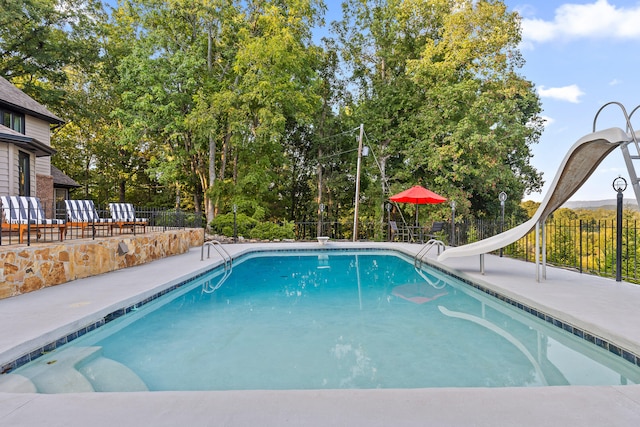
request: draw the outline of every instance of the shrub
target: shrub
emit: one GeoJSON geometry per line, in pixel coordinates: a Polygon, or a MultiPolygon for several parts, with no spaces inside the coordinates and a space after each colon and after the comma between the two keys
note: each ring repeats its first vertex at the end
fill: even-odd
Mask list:
{"type": "MultiPolygon", "coordinates": [[[[234,221],[234,213],[227,213],[229,214],[219,215],[211,221],[210,226],[212,232],[230,237],[233,237],[234,221]]],[[[239,236],[248,236],[253,228],[258,224],[258,221],[242,213],[238,213],[236,218],[237,234],[239,236]]]]}
{"type": "Polygon", "coordinates": [[[252,238],[268,240],[280,239],[293,239],[295,236],[293,222],[285,222],[281,225],[269,222],[264,222],[257,225],[251,230],[249,235],[252,238]]]}
{"type": "MultiPolygon", "coordinates": [[[[294,222],[285,222],[281,225],[269,222],[261,222],[242,213],[238,213],[236,219],[237,235],[251,238],[267,240],[280,239],[295,239],[294,222]]],[[[211,231],[232,238],[234,229],[233,224],[233,213],[227,213],[229,214],[219,215],[210,223],[211,231]]]]}

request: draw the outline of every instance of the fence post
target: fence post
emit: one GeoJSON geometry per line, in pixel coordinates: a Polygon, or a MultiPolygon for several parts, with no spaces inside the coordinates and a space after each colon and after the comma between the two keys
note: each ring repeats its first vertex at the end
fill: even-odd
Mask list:
{"type": "Polygon", "coordinates": [[[583,251],[582,236],[582,227],[583,221],[581,218],[579,221],[579,270],[581,274],[583,271],[583,266],[582,255],[583,251]]]}
{"type": "Polygon", "coordinates": [[[31,224],[31,211],[32,207],[30,198],[27,201],[27,246],[30,246],[31,224]]]}
{"type": "Polygon", "coordinates": [[[617,194],[616,235],[616,281],[619,282],[621,281],[622,273],[622,216],[623,196],[622,191],[619,190],[617,194]]]}

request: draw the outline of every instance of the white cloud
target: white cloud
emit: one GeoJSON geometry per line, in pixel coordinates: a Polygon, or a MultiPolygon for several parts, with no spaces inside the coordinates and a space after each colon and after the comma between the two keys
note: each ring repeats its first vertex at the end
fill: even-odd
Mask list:
{"type": "Polygon", "coordinates": [[[551,117],[543,115],[539,116],[544,120],[544,126],[545,128],[551,125],[555,122],[555,121],[556,120],[551,117]]]}
{"type": "Polygon", "coordinates": [[[615,86],[621,84],[622,84],[622,80],[620,80],[615,78],[609,82],[609,86],[615,86]]]}
{"type": "Polygon", "coordinates": [[[585,4],[575,4],[569,3],[562,5],[556,9],[553,21],[546,21],[539,19],[522,18],[523,46],[529,46],[533,43],[541,43],[559,40],[568,40],[584,38],[589,39],[605,39],[640,40],[640,4],[630,7],[620,7],[610,4],[608,0],[597,0],[593,3],[585,4]]]}
{"type": "Polygon", "coordinates": [[[573,84],[568,86],[552,88],[545,88],[544,86],[540,86],[538,90],[540,97],[545,98],[550,98],[558,100],[565,101],[573,103],[579,103],[579,97],[585,94],[577,85],[573,84]]]}

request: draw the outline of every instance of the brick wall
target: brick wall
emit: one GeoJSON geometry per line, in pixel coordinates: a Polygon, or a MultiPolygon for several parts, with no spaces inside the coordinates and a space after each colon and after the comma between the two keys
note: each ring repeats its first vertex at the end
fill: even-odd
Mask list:
{"type": "Polygon", "coordinates": [[[55,218],[55,213],[54,215],[55,207],[54,191],[53,182],[53,177],[49,175],[45,175],[37,174],[36,179],[36,196],[40,199],[42,206],[45,211],[46,218],[55,218]]]}

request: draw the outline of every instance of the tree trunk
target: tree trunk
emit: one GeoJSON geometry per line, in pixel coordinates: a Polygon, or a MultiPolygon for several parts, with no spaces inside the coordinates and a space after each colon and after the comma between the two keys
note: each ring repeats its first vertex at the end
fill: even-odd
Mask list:
{"type": "Polygon", "coordinates": [[[219,171],[219,179],[224,181],[226,171],[226,167],[229,149],[229,145],[232,133],[229,131],[225,136],[223,143],[222,150],[221,163],[219,171]]]}
{"type": "Polygon", "coordinates": [[[213,220],[215,216],[214,207],[214,203],[208,195],[208,189],[214,186],[216,178],[215,169],[216,144],[214,139],[211,135],[209,138],[209,188],[204,189],[205,199],[205,208],[206,212],[207,224],[208,224],[213,220]]]}
{"type": "MultiPolygon", "coordinates": [[[[318,182],[318,196],[317,198],[319,207],[322,203],[323,176],[321,160],[322,154],[322,150],[319,146],[318,151],[318,158],[319,160],[317,168],[318,182]]],[[[322,223],[321,225],[322,217],[322,211],[318,208],[318,219],[317,232],[317,236],[322,236],[322,223]]]]}
{"type": "Polygon", "coordinates": [[[238,171],[237,166],[238,168],[238,149],[234,150],[233,169],[233,181],[234,185],[237,185],[238,171]]]}
{"type": "MultiPolygon", "coordinates": [[[[209,161],[208,186],[203,189],[205,203],[205,210],[208,225],[215,217],[214,204],[208,194],[209,188],[213,187],[216,179],[215,170],[216,143],[214,137],[210,135],[209,138],[209,161]]],[[[212,24],[208,23],[208,28],[207,63],[208,70],[210,74],[212,70],[212,51],[213,45],[212,24]]]]}
{"type": "Polygon", "coordinates": [[[125,200],[126,180],[122,179],[119,182],[119,202],[124,204],[125,200]]]}

